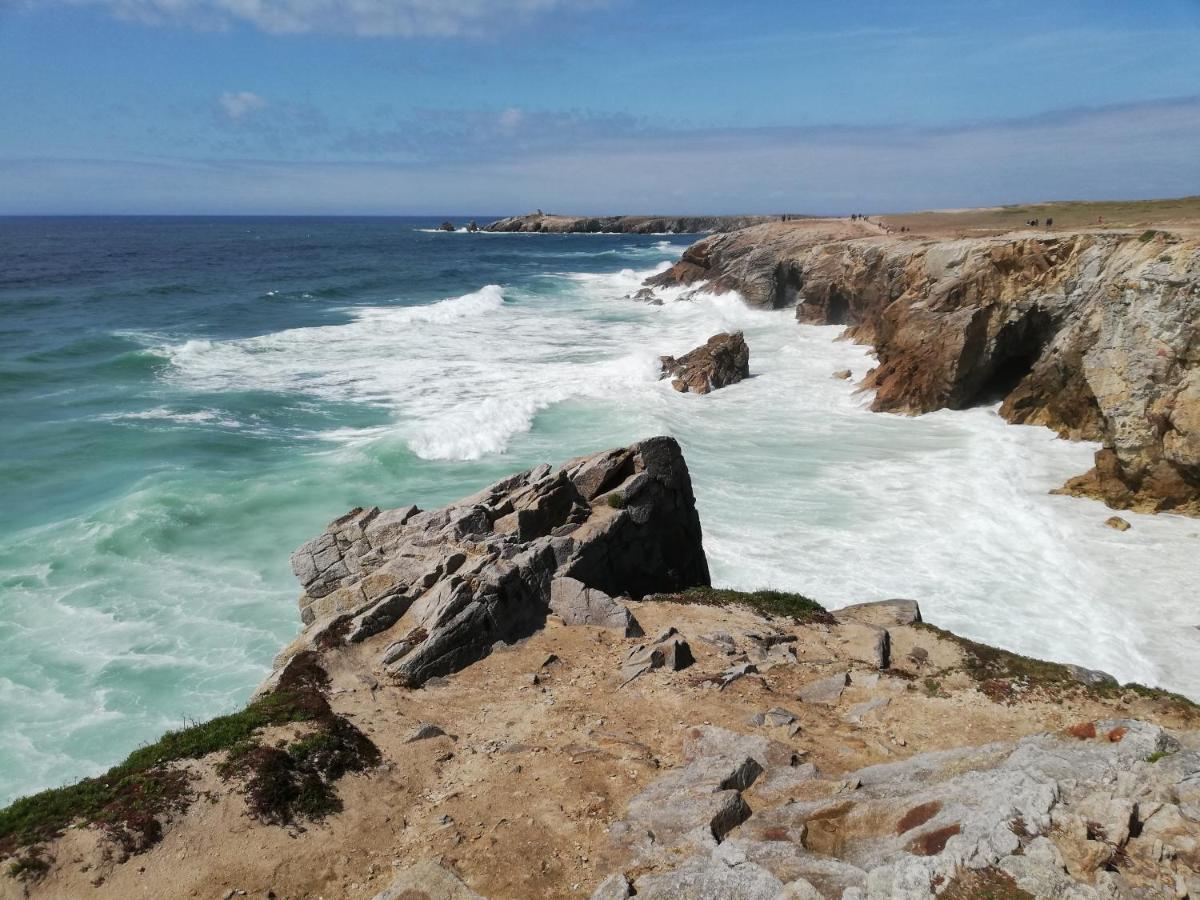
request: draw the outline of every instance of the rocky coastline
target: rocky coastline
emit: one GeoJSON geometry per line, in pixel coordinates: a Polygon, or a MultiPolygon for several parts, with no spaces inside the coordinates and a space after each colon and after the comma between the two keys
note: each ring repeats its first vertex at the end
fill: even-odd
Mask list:
{"type": "Polygon", "coordinates": [[[515,474],[440,510],[354,508],[293,554],[304,629],[245,711],[173,732],[102,776],[19,801],[0,813],[0,897],[439,897],[716,897],[881,900],[941,896],[1131,898],[1200,892],[1200,708],[1181,697],[1114,680],[1103,673],[1033,660],[964,640],[927,624],[911,599],[863,603],[830,612],[800,595],[712,589],[687,465],[674,439],[655,439],[515,474]]]}
{"type": "Polygon", "coordinates": [[[700,286],[716,292],[737,291],[751,306],[794,309],[800,323],[847,325],[849,338],[873,346],[879,361],[861,384],[874,392],[874,410],[910,414],[999,402],[1001,415],[1013,423],[1046,425],[1064,437],[1102,442],[1094,470],[1065,484],[1063,492],[1097,498],[1118,509],[1200,515],[1200,241],[1157,230],[1122,232],[1028,232],[950,240],[888,234],[864,225],[833,220],[766,224],[706,238],[686,249],[676,266],[647,280],[647,287],[700,286]]]}
{"type": "Polygon", "coordinates": [[[646,234],[691,234],[728,232],[778,220],[778,216],[638,216],[621,215],[594,217],[545,214],[540,211],[501,219],[482,226],[481,230],[491,232],[556,233],[623,233],[646,234]]]}

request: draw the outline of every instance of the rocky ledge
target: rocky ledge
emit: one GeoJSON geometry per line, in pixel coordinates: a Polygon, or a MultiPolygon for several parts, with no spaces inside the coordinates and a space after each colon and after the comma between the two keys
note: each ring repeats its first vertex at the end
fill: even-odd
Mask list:
{"type": "Polygon", "coordinates": [[[134,897],[532,898],[536,897],[887,900],[924,897],[1144,898],[1200,895],[1200,711],[1187,700],[1078,668],[1033,660],[965,640],[926,624],[911,599],[863,603],[828,612],[807,597],[711,589],[687,467],[673,439],[654,440],[520,473],[442,509],[353,509],[295,553],[305,631],[246,710],[170,733],[104,775],[31,797],[0,811],[0,898],[134,897]]]}
{"type": "Polygon", "coordinates": [[[737,291],[752,305],[771,308],[794,306],[801,323],[848,325],[849,337],[874,346],[879,362],[862,383],[875,391],[874,409],[912,414],[996,402],[1009,422],[1046,425],[1065,437],[1102,442],[1093,471],[1066,484],[1067,492],[1100,498],[1114,508],[1200,514],[1200,243],[1153,230],[1140,233],[1021,233],[976,239],[934,240],[872,233],[837,222],[773,223],[704,239],[687,249],[675,267],[648,280],[648,286],[705,284],[710,291],[737,291]]]}
{"type": "Polygon", "coordinates": [[[546,214],[540,211],[498,220],[481,227],[483,231],[498,232],[683,234],[727,232],[777,220],[777,216],[626,216],[582,217],[546,214]]]}

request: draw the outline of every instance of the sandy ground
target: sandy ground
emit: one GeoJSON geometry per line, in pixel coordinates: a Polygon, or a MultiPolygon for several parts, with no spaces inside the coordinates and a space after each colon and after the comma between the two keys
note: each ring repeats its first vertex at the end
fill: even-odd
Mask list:
{"type": "Polygon", "coordinates": [[[446,684],[412,691],[388,684],[380,672],[366,676],[386,634],[353,650],[330,655],[331,703],[376,741],[385,762],[378,768],[337,782],[346,809],[325,822],[290,828],[262,825],[247,816],[243,797],[213,774],[215,758],[194,763],[200,799],[170,825],[161,844],[121,863],[93,829],[73,829],[48,849],[56,865],[31,891],[9,877],[0,879],[0,897],[88,898],[222,898],[237,890],[257,898],[370,898],[392,880],[393,868],[431,857],[459,874],[471,888],[490,898],[585,897],[619,862],[605,827],[621,817],[629,799],[681,759],[681,734],[689,724],[713,724],[782,740],[830,775],[917,752],[1012,738],[1112,715],[1131,715],[1178,727],[1188,722],[1162,704],[1130,695],[1126,701],[1032,696],[1010,704],[993,703],[959,667],[962,657],[958,644],[912,626],[892,627],[894,666],[872,685],[871,634],[860,624],[804,625],[763,617],[747,609],[648,602],[631,605],[650,637],[673,625],[688,639],[697,663],[681,672],[651,672],[622,687],[616,672],[637,640],[596,628],[563,626],[552,619],[546,630],[451,677],[446,684]],[[745,634],[795,633],[798,662],[779,665],[719,689],[705,678],[729,667],[730,657],[700,637],[719,629],[742,641],[745,634]],[[801,703],[796,693],[805,683],[845,670],[862,673],[834,706],[801,703]],[[798,715],[800,731],[754,729],[748,717],[779,705],[798,715]],[[880,696],[890,701],[855,724],[846,717],[850,706],[880,696]],[[450,735],[406,744],[418,723],[436,723],[450,735]]]}

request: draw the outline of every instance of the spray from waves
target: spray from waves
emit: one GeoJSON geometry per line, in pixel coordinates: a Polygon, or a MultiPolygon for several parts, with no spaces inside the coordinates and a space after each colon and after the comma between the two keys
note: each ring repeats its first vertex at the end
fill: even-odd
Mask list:
{"type": "Polygon", "coordinates": [[[658,307],[626,300],[652,270],[629,268],[613,273],[568,273],[539,277],[536,288],[488,288],[428,306],[363,310],[343,325],[288,331],[249,340],[200,344],[174,358],[173,374],[195,386],[251,385],[387,409],[390,421],[383,431],[346,431],[324,436],[328,445],[361,455],[399,440],[420,459],[467,461],[524,452],[551,410],[576,409],[553,446],[580,452],[665,431],[681,438],[693,473],[713,576],[722,583],[749,588],[771,586],[805,591],[832,605],[899,595],[918,596],[935,619],[970,636],[1038,656],[1076,661],[1131,679],[1162,684],[1200,695],[1200,682],[1185,663],[1198,648],[1170,583],[1190,584],[1188,537],[1166,520],[1135,524],[1138,536],[1115,547],[1098,508],[1045,493],[1087,466],[1092,447],[1058,440],[1045,429],[1009,427],[991,410],[935,414],[915,419],[866,412],[867,398],[829,374],[844,367],[862,375],[872,362],[865,348],[832,340],[838,330],[796,325],[791,312],[754,310],[733,294],[715,295],[660,291],[668,302],[658,307]],[[656,356],[687,351],[720,330],[745,331],[755,377],[704,398],[679,396],[657,377],[656,356]],[[1153,614],[1130,611],[1127,596],[1143,594],[1153,584],[1153,614]],[[1013,619],[1033,624],[1014,635],[1013,619]]]}

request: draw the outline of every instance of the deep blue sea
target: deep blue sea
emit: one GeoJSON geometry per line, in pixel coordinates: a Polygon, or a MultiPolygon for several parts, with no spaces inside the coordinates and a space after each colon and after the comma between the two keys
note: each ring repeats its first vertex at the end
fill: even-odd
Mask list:
{"type": "Polygon", "coordinates": [[[288,553],[351,506],[445,503],[511,471],[665,432],[680,438],[692,469],[714,578],[721,584],[803,590],[830,605],[894,596],[914,596],[936,623],[1027,653],[1073,661],[1200,696],[1193,560],[1200,544],[1195,520],[1132,516],[1135,528],[1123,536],[1103,526],[1103,507],[1045,492],[1090,465],[1091,445],[1062,442],[1045,429],[1008,426],[990,408],[909,418],[870,413],[852,384],[829,377],[842,367],[861,375],[872,364],[867,349],[837,340],[839,329],[798,325],[789,311],[755,312],[731,295],[678,298],[657,307],[626,299],[645,275],[674,261],[692,238],[683,236],[470,234],[433,231],[440,219],[0,218],[0,723],[0,800],[102,770],[163,731],[243,704],[298,625],[288,553]],[[678,395],[656,377],[657,355],[687,351],[715,331],[745,330],[754,378],[706,397],[678,395]]]}

